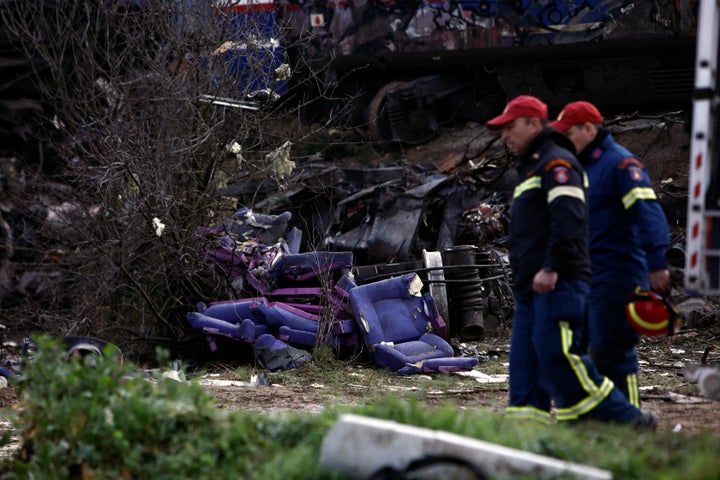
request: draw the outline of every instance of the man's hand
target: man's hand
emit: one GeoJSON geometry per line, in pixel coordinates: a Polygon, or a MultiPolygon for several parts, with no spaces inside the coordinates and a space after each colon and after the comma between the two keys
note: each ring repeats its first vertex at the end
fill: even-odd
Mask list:
{"type": "Polygon", "coordinates": [[[670,274],[668,269],[662,269],[651,272],[649,275],[650,284],[653,291],[659,293],[663,293],[670,287],[671,281],[670,274]]]}
{"type": "Polygon", "coordinates": [[[541,270],[535,274],[533,281],[533,291],[537,293],[543,294],[552,291],[555,287],[558,277],[558,273],[553,271],[547,272],[549,271],[541,270]]]}

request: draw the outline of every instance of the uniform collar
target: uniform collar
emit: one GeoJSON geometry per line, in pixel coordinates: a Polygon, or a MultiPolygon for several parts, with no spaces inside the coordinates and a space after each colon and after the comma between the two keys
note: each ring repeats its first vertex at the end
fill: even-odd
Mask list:
{"type": "Polygon", "coordinates": [[[539,160],[543,153],[547,140],[551,140],[555,144],[570,151],[571,153],[575,153],[574,147],[572,143],[565,135],[558,132],[550,127],[546,127],[531,141],[526,154],[520,157],[520,164],[534,164],[539,160]]]}
{"type": "Polygon", "coordinates": [[[598,159],[604,152],[606,148],[605,144],[605,139],[609,136],[609,132],[603,128],[599,128],[595,139],[591,142],[578,154],[578,158],[583,164],[587,164],[598,159]]]}

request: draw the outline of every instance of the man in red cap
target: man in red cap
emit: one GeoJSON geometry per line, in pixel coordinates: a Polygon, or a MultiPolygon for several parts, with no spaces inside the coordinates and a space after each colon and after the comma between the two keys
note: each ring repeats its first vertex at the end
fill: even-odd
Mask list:
{"type": "Polygon", "coordinates": [[[519,157],[518,178],[510,211],[509,244],[515,302],[510,353],[508,415],[531,418],[545,422],[551,422],[551,401],[555,402],[555,418],[560,421],[572,421],[589,418],[635,424],[641,427],[654,428],[656,421],[652,415],[643,413],[630,403],[608,378],[599,374],[590,357],[582,352],[581,333],[585,320],[585,299],[590,287],[590,260],[588,248],[587,211],[585,200],[584,171],[574,155],[574,148],[569,139],[548,126],[548,108],[542,101],[532,96],[522,95],[511,100],[501,115],[486,122],[489,130],[500,130],[502,139],[510,150],[519,157]]]}
{"type": "Polygon", "coordinates": [[[667,221],[644,167],[638,158],[616,142],[603,125],[603,117],[593,104],[583,101],[568,103],[552,124],[553,128],[567,135],[574,145],[588,176],[589,244],[592,267],[592,283],[588,301],[588,325],[589,351],[599,371],[610,378],[625,394],[633,405],[639,406],[637,343],[640,335],[630,326],[624,308],[638,285],[644,290],[651,288],[662,295],[670,286],[670,277],[665,256],[669,241],[667,221]]]}

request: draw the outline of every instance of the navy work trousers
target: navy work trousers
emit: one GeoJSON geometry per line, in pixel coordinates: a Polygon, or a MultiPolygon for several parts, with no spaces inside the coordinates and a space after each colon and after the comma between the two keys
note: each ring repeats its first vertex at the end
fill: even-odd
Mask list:
{"type": "Polygon", "coordinates": [[[621,391],[615,387],[612,381],[599,373],[589,355],[582,351],[581,340],[586,311],[586,299],[589,289],[588,283],[578,280],[560,280],[553,291],[546,294],[534,294],[529,301],[516,301],[512,330],[509,373],[510,395],[507,411],[508,415],[533,418],[542,421],[551,421],[551,405],[554,401],[556,419],[560,421],[571,421],[587,418],[630,423],[641,413],[638,408],[630,404],[621,391]]]}
{"type": "Polygon", "coordinates": [[[632,327],[626,317],[625,308],[637,285],[644,289],[650,288],[647,274],[637,275],[630,275],[626,272],[598,270],[593,272],[593,280],[588,300],[588,318],[587,329],[589,352],[599,372],[612,380],[618,388],[622,391],[632,404],[639,407],[640,403],[638,384],[638,360],[636,346],[640,336],[632,327]]]}

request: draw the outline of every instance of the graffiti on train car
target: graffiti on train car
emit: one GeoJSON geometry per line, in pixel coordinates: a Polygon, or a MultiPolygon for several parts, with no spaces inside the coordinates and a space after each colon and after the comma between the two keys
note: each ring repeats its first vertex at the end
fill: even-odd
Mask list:
{"type": "Polygon", "coordinates": [[[439,126],[453,120],[484,121],[501,109],[508,97],[523,93],[535,93],[557,109],[567,101],[582,98],[597,102],[607,108],[632,104],[676,104],[689,101],[692,85],[694,42],[697,6],[696,0],[659,0],[636,2],[617,0],[520,0],[503,2],[491,0],[456,1],[358,0],[278,3],[277,15],[295,74],[294,84],[304,97],[305,117],[312,121],[329,117],[354,119],[368,126],[372,137],[379,142],[423,143],[437,133],[439,126]],[[360,118],[355,111],[340,116],[338,107],[351,108],[348,98],[359,98],[356,104],[365,110],[360,118]],[[334,95],[321,95],[307,85],[330,86],[334,95]],[[333,106],[332,97],[339,99],[333,106]]]}

